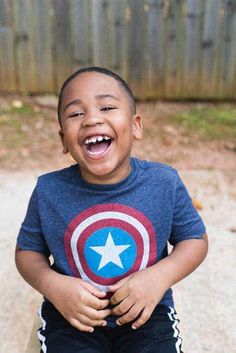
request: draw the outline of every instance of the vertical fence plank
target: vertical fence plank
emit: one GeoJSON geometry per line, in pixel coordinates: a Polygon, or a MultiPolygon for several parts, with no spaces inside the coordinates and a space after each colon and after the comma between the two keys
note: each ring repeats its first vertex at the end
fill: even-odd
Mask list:
{"type": "Polygon", "coordinates": [[[16,75],[14,55],[14,35],[12,27],[11,13],[11,9],[10,2],[6,0],[0,0],[0,60],[0,84],[1,90],[6,91],[17,91],[16,79],[16,75]]]}
{"type": "Polygon", "coordinates": [[[165,98],[175,98],[182,97],[182,82],[183,78],[184,56],[184,10],[183,1],[174,0],[170,0],[169,5],[167,17],[168,22],[167,25],[168,30],[166,38],[166,48],[167,48],[165,56],[166,65],[165,78],[165,98]]]}
{"type": "Polygon", "coordinates": [[[221,43],[221,73],[220,77],[219,98],[236,98],[235,86],[236,66],[236,1],[230,1],[224,0],[223,15],[223,39],[221,43]]]}
{"type": "Polygon", "coordinates": [[[149,5],[147,24],[147,47],[148,63],[146,80],[147,80],[147,89],[146,96],[148,93],[148,97],[163,97],[165,74],[165,63],[164,52],[165,48],[164,41],[164,0],[150,0],[148,5],[149,5]]]}
{"type": "Polygon", "coordinates": [[[129,13],[129,9],[126,0],[115,1],[116,0],[112,2],[112,8],[111,8],[113,16],[112,19],[113,33],[114,37],[113,38],[114,44],[113,51],[114,49],[113,62],[113,69],[124,78],[128,78],[128,65],[127,61],[128,43],[128,33],[129,13]]]}
{"type": "Polygon", "coordinates": [[[93,57],[93,64],[107,67],[115,71],[125,77],[127,77],[127,59],[128,39],[126,15],[127,7],[126,0],[92,0],[92,21],[93,57]]]}
{"type": "Polygon", "coordinates": [[[55,75],[54,73],[55,80],[55,84],[58,92],[64,80],[71,74],[73,70],[72,57],[72,50],[71,25],[71,10],[70,12],[71,4],[71,0],[63,1],[65,0],[54,0],[55,19],[53,28],[54,36],[53,40],[55,44],[54,51],[54,55],[55,75]]]}
{"type": "Polygon", "coordinates": [[[137,97],[142,97],[147,91],[147,85],[145,79],[148,71],[147,70],[148,55],[147,48],[147,10],[148,10],[145,6],[146,1],[136,0],[129,0],[128,2],[130,9],[129,35],[128,48],[128,55],[129,69],[128,80],[134,92],[137,97]]]}
{"type": "Polygon", "coordinates": [[[230,98],[234,99],[235,101],[236,97],[236,43],[236,4],[234,1],[233,5],[233,9],[232,30],[231,34],[232,38],[232,43],[233,53],[231,59],[231,63],[230,67],[232,68],[231,80],[232,85],[231,86],[231,91],[229,94],[230,98]]]}
{"type": "Polygon", "coordinates": [[[219,64],[219,56],[220,34],[221,23],[220,18],[221,0],[208,0],[205,4],[203,22],[203,31],[201,47],[202,47],[202,75],[203,76],[199,77],[200,83],[200,95],[205,98],[212,97],[217,97],[218,86],[219,64]]]}
{"type": "Polygon", "coordinates": [[[195,98],[199,97],[199,77],[201,66],[201,51],[200,47],[201,39],[201,31],[202,9],[202,0],[186,0],[186,29],[185,46],[185,50],[184,87],[184,93],[185,97],[189,96],[195,98]]]}
{"type": "Polygon", "coordinates": [[[74,0],[71,4],[71,35],[72,41],[71,39],[73,50],[73,60],[72,58],[73,71],[77,70],[78,68],[91,65],[92,59],[92,46],[91,29],[92,25],[91,20],[91,2],[87,0],[74,0]]]}
{"type": "Polygon", "coordinates": [[[114,0],[92,0],[92,6],[93,42],[93,63],[96,65],[110,68],[114,68],[114,29],[112,25],[112,18],[113,16],[112,11],[112,7],[114,0]]]}
{"type": "Polygon", "coordinates": [[[53,65],[54,65],[52,52],[53,44],[51,18],[54,14],[54,9],[53,11],[51,0],[34,0],[32,3],[32,19],[33,27],[32,29],[33,41],[31,49],[34,53],[35,59],[35,66],[37,85],[36,92],[55,92],[54,82],[53,65]]]}
{"type": "Polygon", "coordinates": [[[37,91],[37,82],[36,61],[35,54],[32,49],[34,45],[34,25],[32,15],[32,5],[31,1],[27,0],[20,0],[18,1],[13,1],[12,3],[13,17],[15,29],[15,44],[16,66],[17,74],[18,88],[21,92],[26,93],[33,92],[37,91]]]}

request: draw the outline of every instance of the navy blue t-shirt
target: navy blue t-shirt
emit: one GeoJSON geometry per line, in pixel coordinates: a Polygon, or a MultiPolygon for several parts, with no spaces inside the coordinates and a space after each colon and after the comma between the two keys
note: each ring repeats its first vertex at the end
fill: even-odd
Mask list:
{"type": "MultiPolygon", "coordinates": [[[[138,160],[131,157],[131,172],[127,178],[118,183],[110,185],[98,185],[88,183],[82,179],[78,165],[73,165],[62,170],[46,174],[39,178],[30,200],[26,216],[19,233],[17,243],[22,250],[30,250],[40,252],[48,256],[52,255],[54,260],[53,268],[60,273],[80,278],[107,292],[107,287],[133,272],[140,270],[152,265],[168,255],[167,246],[168,242],[173,245],[183,240],[201,238],[205,232],[204,224],[192,204],[191,199],[176,170],[163,164],[138,160]]],[[[169,306],[173,306],[172,292],[170,288],[159,303],[169,306]]]]}

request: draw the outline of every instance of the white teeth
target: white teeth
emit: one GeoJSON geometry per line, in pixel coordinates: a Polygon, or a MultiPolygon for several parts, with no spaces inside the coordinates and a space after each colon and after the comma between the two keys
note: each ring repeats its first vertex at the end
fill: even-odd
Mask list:
{"type": "Polygon", "coordinates": [[[97,152],[93,151],[95,152],[89,151],[87,152],[91,155],[98,155],[104,153],[102,152],[97,152]]]}
{"type": "Polygon", "coordinates": [[[111,139],[109,136],[105,136],[100,135],[92,137],[86,139],[84,143],[84,144],[88,144],[93,143],[100,142],[104,140],[106,140],[107,141],[111,139]]]}

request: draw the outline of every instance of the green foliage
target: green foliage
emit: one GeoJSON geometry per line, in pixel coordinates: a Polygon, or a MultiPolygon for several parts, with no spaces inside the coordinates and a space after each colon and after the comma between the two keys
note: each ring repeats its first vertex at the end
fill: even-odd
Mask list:
{"type": "Polygon", "coordinates": [[[204,138],[215,139],[236,139],[236,107],[231,105],[227,105],[201,106],[194,109],[183,113],[183,114],[175,117],[174,120],[182,125],[187,133],[196,133],[204,138]]]}
{"type": "Polygon", "coordinates": [[[10,104],[7,108],[0,110],[0,128],[2,133],[1,140],[3,140],[2,144],[7,148],[17,148],[24,144],[26,139],[27,135],[22,128],[22,125],[26,123],[33,114],[34,113],[33,106],[25,103],[20,102],[23,104],[19,104],[19,107],[10,104]]]}
{"type": "Polygon", "coordinates": [[[37,135],[41,132],[39,130],[45,126],[46,122],[49,118],[47,114],[40,112],[31,104],[25,102],[19,101],[13,101],[13,103],[4,108],[0,110],[0,137],[1,147],[9,150],[17,150],[18,148],[26,146],[27,147],[34,142],[35,138],[35,132],[37,135]]]}
{"type": "Polygon", "coordinates": [[[30,115],[34,113],[35,113],[34,108],[32,105],[24,102],[18,101],[13,101],[12,105],[10,105],[6,108],[0,110],[0,116],[1,116],[5,114],[9,114],[26,115],[30,115]]]}

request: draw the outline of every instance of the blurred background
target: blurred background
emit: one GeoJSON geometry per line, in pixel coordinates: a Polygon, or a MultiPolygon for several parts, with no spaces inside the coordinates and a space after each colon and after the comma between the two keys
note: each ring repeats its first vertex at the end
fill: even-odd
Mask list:
{"type": "Polygon", "coordinates": [[[35,93],[57,93],[64,79],[78,67],[95,65],[108,67],[127,79],[138,98],[203,99],[231,99],[236,98],[236,44],[235,40],[236,22],[236,5],[235,0],[86,0],[0,0],[0,33],[1,53],[0,90],[6,92],[35,93]]]}
{"type": "Polygon", "coordinates": [[[178,169],[187,186],[195,204],[207,226],[210,243],[209,255],[203,265],[192,275],[175,287],[176,307],[180,317],[184,353],[236,353],[236,331],[232,323],[232,313],[236,311],[236,277],[235,273],[236,263],[235,251],[236,241],[236,0],[0,0],[0,213],[0,294],[2,301],[0,316],[1,353],[20,353],[24,351],[41,298],[18,275],[14,266],[14,249],[17,232],[24,217],[29,197],[39,174],[64,167],[75,162],[69,157],[63,155],[58,136],[58,127],[56,113],[57,97],[61,84],[72,72],[81,67],[95,65],[110,68],[127,80],[137,99],[138,111],[143,118],[145,130],[144,139],[139,143],[134,145],[133,154],[140,158],[167,163],[178,169]]]}

